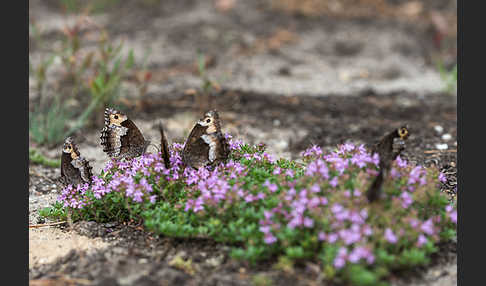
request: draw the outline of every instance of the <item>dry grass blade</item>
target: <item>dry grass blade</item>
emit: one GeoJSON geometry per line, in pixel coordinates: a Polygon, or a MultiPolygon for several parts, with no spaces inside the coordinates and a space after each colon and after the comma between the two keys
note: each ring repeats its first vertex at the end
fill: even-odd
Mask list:
{"type": "Polygon", "coordinates": [[[62,221],[60,222],[51,223],[43,224],[39,224],[29,225],[29,228],[37,228],[51,226],[60,225],[65,223],[68,221],[62,221]]]}
{"type": "Polygon", "coordinates": [[[37,279],[29,281],[29,285],[32,286],[61,286],[88,285],[92,285],[91,281],[86,279],[74,278],[65,277],[63,276],[64,277],[60,277],[57,279],[37,279]]]}
{"type": "Polygon", "coordinates": [[[440,153],[446,152],[451,153],[456,153],[457,151],[457,149],[453,149],[449,150],[425,150],[424,152],[425,154],[440,153]]]}

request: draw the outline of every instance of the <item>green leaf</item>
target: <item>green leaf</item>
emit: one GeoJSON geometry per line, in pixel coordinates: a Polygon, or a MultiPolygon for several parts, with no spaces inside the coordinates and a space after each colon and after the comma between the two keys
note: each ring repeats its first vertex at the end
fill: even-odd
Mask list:
{"type": "Polygon", "coordinates": [[[348,267],[348,271],[349,279],[352,283],[353,285],[360,286],[367,286],[376,285],[377,281],[377,277],[376,276],[373,272],[369,271],[362,266],[360,265],[352,265],[348,267]]]}
{"type": "Polygon", "coordinates": [[[135,64],[134,55],[133,49],[130,49],[129,54],[128,52],[128,56],[125,63],[125,67],[128,69],[132,68],[134,65],[135,64]]]}

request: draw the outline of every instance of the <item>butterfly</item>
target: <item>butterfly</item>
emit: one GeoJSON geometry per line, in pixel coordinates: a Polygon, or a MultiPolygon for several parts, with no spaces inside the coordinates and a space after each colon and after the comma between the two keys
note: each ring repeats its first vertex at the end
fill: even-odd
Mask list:
{"type": "Polygon", "coordinates": [[[397,157],[405,148],[403,144],[400,144],[398,148],[394,148],[394,139],[399,138],[403,140],[407,139],[409,135],[408,127],[404,126],[394,130],[386,135],[376,144],[372,148],[372,153],[378,153],[380,161],[379,162],[379,172],[377,176],[367,191],[367,197],[369,202],[375,201],[380,197],[384,180],[388,175],[391,168],[392,163],[397,157]]]}
{"type": "Polygon", "coordinates": [[[221,124],[217,110],[211,110],[206,113],[203,118],[196,123],[189,135],[182,151],[182,160],[184,165],[197,169],[206,166],[213,166],[218,163],[226,161],[230,152],[229,144],[221,131],[221,124]]]}
{"type": "Polygon", "coordinates": [[[101,135],[100,137],[104,152],[107,153],[110,158],[119,159],[125,158],[126,159],[131,159],[140,156],[145,153],[150,141],[145,140],[142,134],[136,125],[124,114],[112,108],[106,108],[104,113],[105,117],[105,123],[104,127],[101,131],[101,135]]]}
{"type": "Polygon", "coordinates": [[[70,184],[73,185],[84,184],[86,183],[91,184],[92,172],[92,168],[89,163],[86,159],[80,156],[80,153],[72,137],[67,137],[64,142],[61,157],[61,177],[59,181],[62,185],[66,186],[70,184]]]}
{"type": "Polygon", "coordinates": [[[164,160],[164,164],[167,170],[168,169],[170,168],[170,156],[167,138],[166,138],[163,127],[161,123],[159,123],[159,130],[161,138],[161,143],[160,147],[162,155],[162,157],[164,160]]]}

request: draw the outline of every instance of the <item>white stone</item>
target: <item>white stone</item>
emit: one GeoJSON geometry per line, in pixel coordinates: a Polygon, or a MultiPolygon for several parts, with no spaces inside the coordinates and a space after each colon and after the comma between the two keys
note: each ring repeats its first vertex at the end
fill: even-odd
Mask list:
{"type": "Polygon", "coordinates": [[[441,134],[443,131],[443,127],[439,125],[436,125],[434,128],[437,133],[441,134]]]}
{"type": "Polygon", "coordinates": [[[448,149],[448,145],[446,144],[437,144],[435,145],[438,150],[446,150],[448,149]]]}
{"type": "Polygon", "coordinates": [[[452,138],[451,134],[447,133],[445,134],[443,134],[442,137],[443,140],[448,141],[452,138]]]}

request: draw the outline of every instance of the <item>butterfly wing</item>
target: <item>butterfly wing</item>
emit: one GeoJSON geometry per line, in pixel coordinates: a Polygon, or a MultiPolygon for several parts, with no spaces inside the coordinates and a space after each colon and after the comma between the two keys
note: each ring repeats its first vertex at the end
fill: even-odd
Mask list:
{"type": "Polygon", "coordinates": [[[164,133],[163,127],[161,123],[159,123],[159,128],[161,139],[161,145],[160,147],[163,159],[164,159],[164,164],[167,170],[168,169],[170,168],[170,155],[168,146],[168,142],[166,137],[164,133]]]}
{"type": "Polygon", "coordinates": [[[78,171],[80,177],[82,182],[90,184],[91,183],[92,173],[92,168],[89,164],[89,163],[85,158],[81,157],[78,158],[73,160],[72,159],[71,163],[78,171]]]}
{"type": "Polygon", "coordinates": [[[70,153],[63,153],[61,157],[61,177],[59,181],[62,185],[66,186],[70,184],[74,185],[87,183],[91,185],[92,172],[92,168],[87,160],[81,157],[75,158],[77,159],[72,159],[70,153]]]}
{"type": "Polygon", "coordinates": [[[101,132],[101,136],[100,137],[104,152],[107,153],[110,158],[115,158],[119,157],[123,150],[122,149],[123,144],[122,139],[128,132],[128,128],[122,126],[108,125],[110,126],[105,126],[101,132]]]}
{"type": "Polygon", "coordinates": [[[122,156],[128,158],[132,158],[137,157],[143,154],[146,150],[149,144],[149,142],[145,140],[141,132],[135,124],[129,118],[122,123],[122,127],[127,128],[127,134],[121,137],[121,152],[120,152],[122,156]]]}
{"type": "Polygon", "coordinates": [[[209,163],[209,156],[208,158],[209,150],[209,145],[200,137],[205,134],[203,129],[206,129],[198,124],[196,124],[189,135],[186,141],[185,146],[182,152],[182,161],[186,166],[190,166],[197,169],[209,163]]]}
{"type": "Polygon", "coordinates": [[[72,159],[70,154],[66,153],[63,153],[61,157],[61,177],[58,181],[64,186],[66,186],[70,184],[77,184],[81,179],[79,172],[71,163],[72,159]]]}

